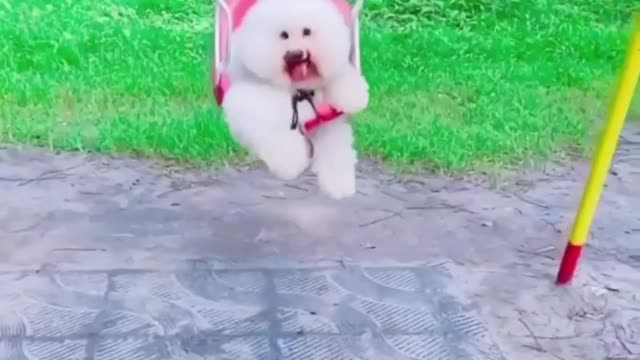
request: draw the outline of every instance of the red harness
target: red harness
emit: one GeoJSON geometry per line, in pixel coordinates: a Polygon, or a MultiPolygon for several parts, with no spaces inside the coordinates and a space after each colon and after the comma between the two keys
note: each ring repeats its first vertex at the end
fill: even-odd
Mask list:
{"type": "MultiPolygon", "coordinates": [[[[318,107],[316,113],[316,117],[310,120],[304,121],[302,122],[305,133],[310,133],[319,127],[334,120],[343,114],[343,112],[337,110],[329,105],[325,104],[318,107]]],[[[231,85],[231,81],[227,75],[223,73],[214,88],[214,94],[217,104],[221,107],[225,95],[231,85]]]]}
{"type": "Polygon", "coordinates": [[[339,111],[334,108],[330,106],[327,106],[322,109],[318,109],[317,116],[313,119],[304,123],[303,125],[305,130],[305,132],[309,133],[321,126],[325,124],[334,120],[343,114],[343,112],[339,111]]]}

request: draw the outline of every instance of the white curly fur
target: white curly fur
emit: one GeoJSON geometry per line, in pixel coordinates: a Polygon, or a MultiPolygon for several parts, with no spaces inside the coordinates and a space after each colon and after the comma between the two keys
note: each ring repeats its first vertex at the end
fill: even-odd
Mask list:
{"type": "MultiPolygon", "coordinates": [[[[367,107],[369,99],[367,82],[357,69],[348,61],[351,48],[350,30],[332,0],[259,0],[247,15],[242,26],[232,36],[231,60],[228,71],[233,83],[222,104],[229,128],[237,141],[262,160],[273,174],[279,178],[289,180],[297,177],[310,165],[313,172],[317,174],[320,188],[332,198],[339,199],[353,195],[356,190],[356,178],[355,169],[357,158],[353,145],[353,136],[350,124],[341,118],[319,128],[310,136],[314,149],[314,157],[309,160],[307,140],[297,131],[292,131],[289,126],[292,118],[291,97],[296,88],[315,89],[314,103],[318,104],[326,99],[333,106],[351,115],[361,111],[367,107]],[[283,55],[290,50],[305,50],[310,53],[321,77],[294,86],[283,67],[283,55]],[[310,29],[312,36],[302,36],[304,27],[310,29]],[[279,36],[285,30],[289,35],[289,39],[283,39],[279,36]]],[[[313,109],[306,103],[299,103],[298,110],[301,123],[314,118],[313,109]]]]}

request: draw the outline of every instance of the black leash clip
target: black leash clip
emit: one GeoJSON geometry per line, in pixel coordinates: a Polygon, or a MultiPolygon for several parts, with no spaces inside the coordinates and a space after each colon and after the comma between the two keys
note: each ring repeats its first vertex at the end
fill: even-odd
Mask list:
{"type": "Polygon", "coordinates": [[[317,117],[318,113],[314,103],[313,98],[315,94],[315,90],[299,89],[292,95],[291,103],[292,103],[293,114],[290,129],[295,130],[298,128],[299,124],[298,103],[305,101],[309,103],[317,117]]]}

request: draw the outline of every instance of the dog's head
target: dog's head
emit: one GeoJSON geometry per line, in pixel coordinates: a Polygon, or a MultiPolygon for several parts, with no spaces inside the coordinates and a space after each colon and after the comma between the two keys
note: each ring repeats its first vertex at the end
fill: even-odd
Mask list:
{"type": "Polygon", "coordinates": [[[247,15],[234,40],[234,52],[243,67],[255,76],[275,85],[288,86],[299,88],[315,88],[321,86],[329,80],[337,76],[348,65],[351,48],[350,30],[336,5],[330,0],[259,0],[247,15]]]}

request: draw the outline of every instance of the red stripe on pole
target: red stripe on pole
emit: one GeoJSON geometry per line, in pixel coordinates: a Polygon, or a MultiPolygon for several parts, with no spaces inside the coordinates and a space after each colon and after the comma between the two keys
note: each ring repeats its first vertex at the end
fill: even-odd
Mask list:
{"type": "Polygon", "coordinates": [[[572,280],[577,268],[578,262],[581,256],[582,252],[583,246],[578,246],[568,243],[563,256],[558,273],[556,281],[558,285],[566,285],[572,280]]]}

